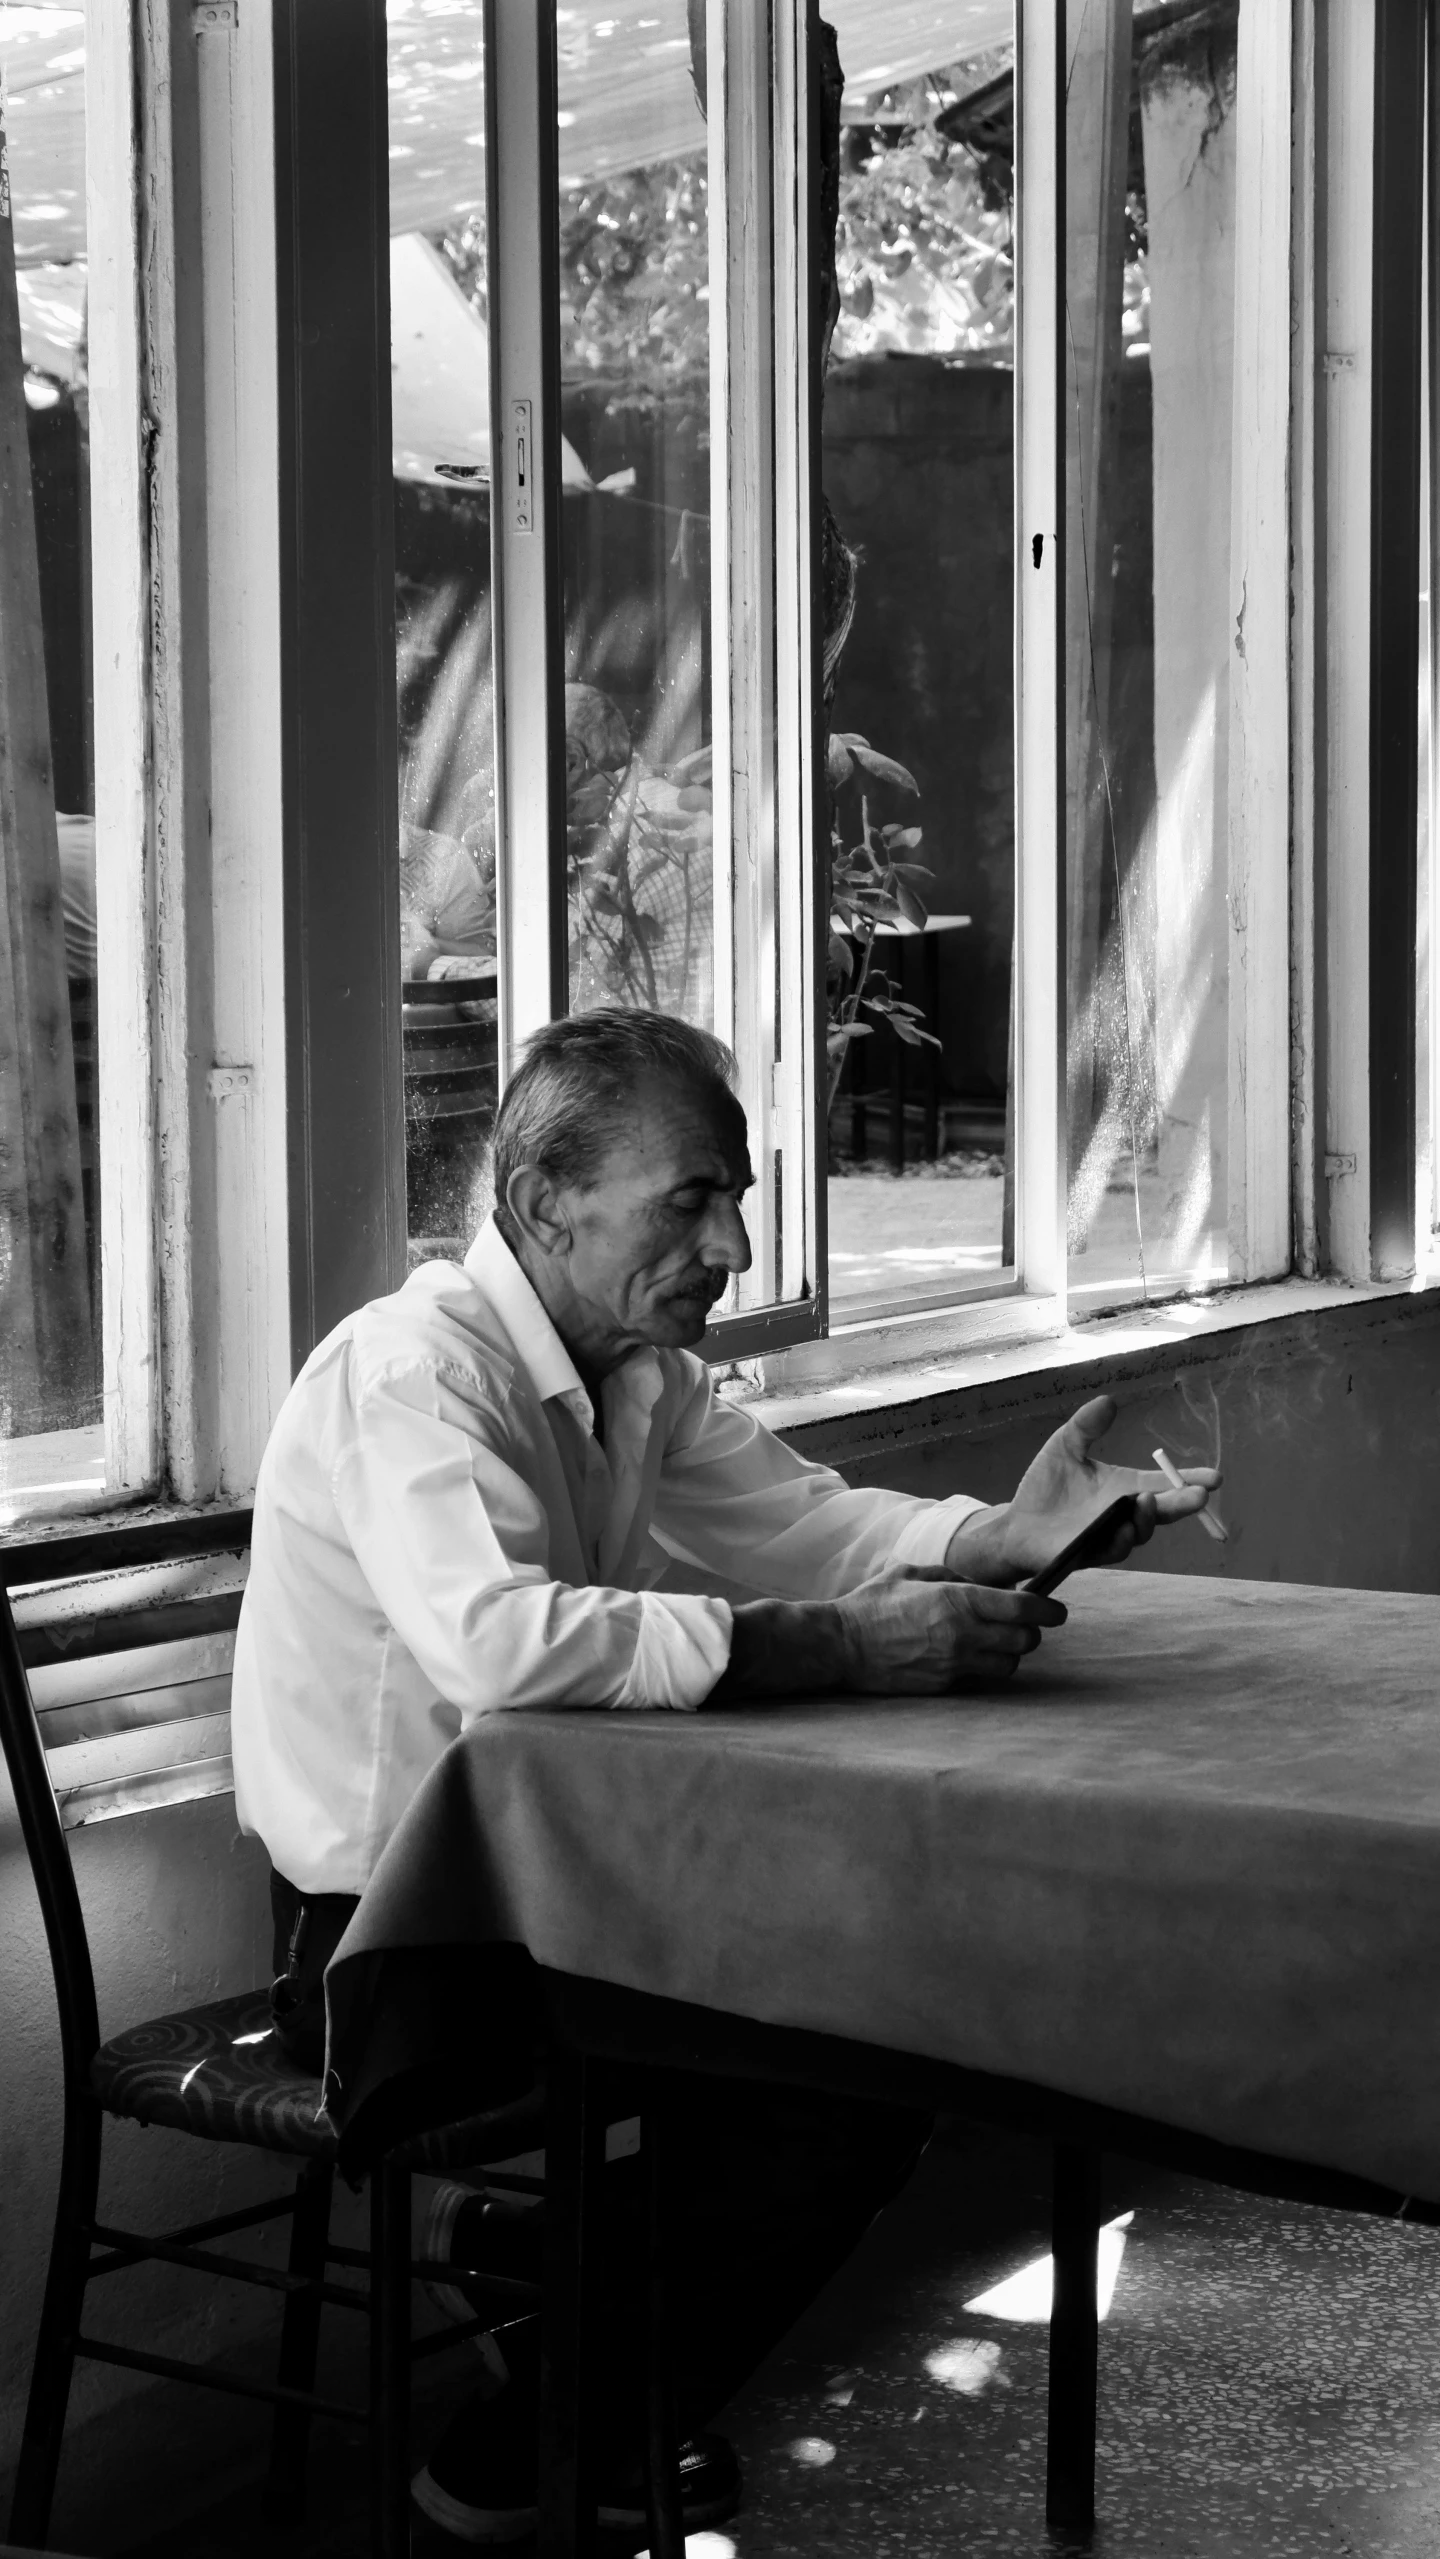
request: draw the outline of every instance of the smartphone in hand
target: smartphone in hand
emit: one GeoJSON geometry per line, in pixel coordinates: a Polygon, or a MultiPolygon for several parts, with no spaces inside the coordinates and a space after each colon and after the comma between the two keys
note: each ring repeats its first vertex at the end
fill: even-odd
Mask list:
{"type": "Polygon", "coordinates": [[[1109,1546],[1117,1528],[1126,1521],[1135,1524],[1138,1496],[1125,1493],[1110,1503],[1045,1566],[1017,1585],[1021,1591],[1042,1596],[1049,1596],[1069,1574],[1097,1563],[1109,1546]]]}

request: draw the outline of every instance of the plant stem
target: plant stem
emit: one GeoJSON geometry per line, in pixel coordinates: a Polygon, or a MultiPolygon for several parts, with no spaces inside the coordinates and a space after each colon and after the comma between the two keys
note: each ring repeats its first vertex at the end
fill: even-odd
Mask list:
{"type": "MultiPolygon", "coordinates": [[[[861,946],[857,977],[851,994],[842,1000],[839,1013],[839,1026],[847,1030],[855,1021],[868,977],[877,925],[876,919],[871,918],[859,937],[861,946]]],[[[839,1050],[830,1074],[827,1102],[827,1120],[833,1110],[851,1043],[847,1040],[839,1050]]],[[[861,794],[862,837],[866,850],[873,858],[868,813],[868,795],[861,794]]]]}

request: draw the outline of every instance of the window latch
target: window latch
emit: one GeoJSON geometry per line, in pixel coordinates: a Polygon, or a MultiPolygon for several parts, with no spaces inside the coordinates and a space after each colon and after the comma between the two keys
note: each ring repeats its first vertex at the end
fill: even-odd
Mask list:
{"type": "Polygon", "coordinates": [[[518,534],[530,534],[534,528],[534,473],[532,404],[529,399],[514,398],[510,403],[513,455],[512,488],[512,530],[518,534]]]}

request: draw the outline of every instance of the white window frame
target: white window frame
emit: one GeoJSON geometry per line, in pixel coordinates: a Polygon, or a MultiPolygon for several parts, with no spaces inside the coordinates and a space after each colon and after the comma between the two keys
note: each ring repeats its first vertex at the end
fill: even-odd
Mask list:
{"type": "Polygon", "coordinates": [[[246,1495],[289,1375],[287,1148],[280,813],[274,130],[270,36],[262,13],[219,8],[152,18],[86,0],[86,171],[93,592],[105,1495],[43,1501],[51,1515],[162,1494],[192,1504],[246,1495]]]}

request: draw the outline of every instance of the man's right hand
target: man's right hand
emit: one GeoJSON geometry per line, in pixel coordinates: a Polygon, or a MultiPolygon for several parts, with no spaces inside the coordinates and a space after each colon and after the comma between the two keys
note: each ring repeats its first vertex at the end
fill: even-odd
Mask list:
{"type": "Polygon", "coordinates": [[[836,1604],[848,1657],[843,1685],[864,1693],[942,1694],[958,1684],[1011,1677],[1023,1656],[1037,1648],[1043,1630],[1065,1624],[1067,1609],[1053,1598],[951,1580],[942,1569],[910,1568],[883,1573],[836,1604]]]}
{"type": "Polygon", "coordinates": [[[885,1571],[839,1601],[804,1603],[762,1600],[735,1608],[730,1664],[707,1702],[719,1705],[746,1697],[775,1697],[840,1690],[865,1694],[939,1694],[1012,1676],[1021,1658],[1038,1646],[1042,1630],[1063,1625],[1067,1612],[1058,1601],[1029,1593],[955,1581],[941,1567],[885,1571]]]}

